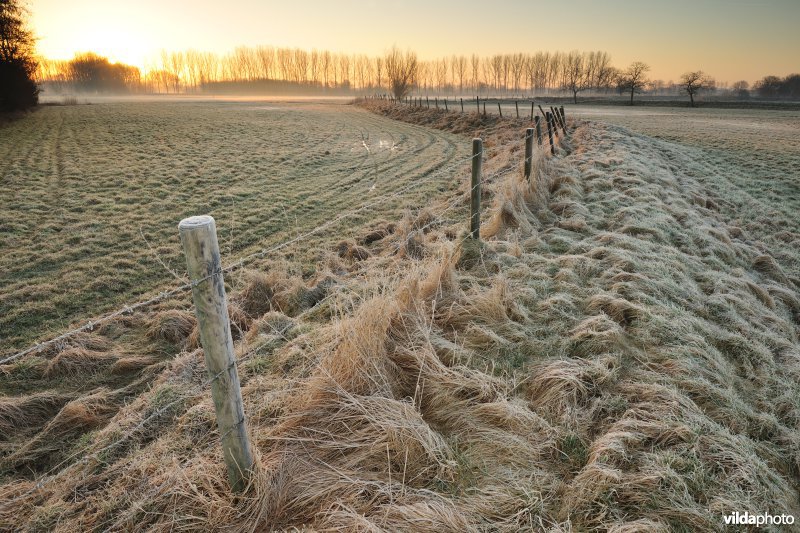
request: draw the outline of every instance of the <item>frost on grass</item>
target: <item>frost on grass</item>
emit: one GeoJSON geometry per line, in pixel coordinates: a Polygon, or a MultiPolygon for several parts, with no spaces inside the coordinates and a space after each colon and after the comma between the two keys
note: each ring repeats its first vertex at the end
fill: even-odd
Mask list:
{"type": "MultiPolygon", "coordinates": [[[[229,494],[209,396],[191,389],[202,380],[202,357],[197,349],[154,365],[152,383],[102,425],[114,398],[99,394],[83,400],[39,395],[29,397],[34,436],[4,458],[3,500],[24,495],[0,511],[0,524],[14,529],[26,524],[63,530],[282,529],[384,531],[606,531],[719,531],[723,515],[739,510],[799,514],[797,492],[800,470],[800,371],[797,250],[757,225],[743,230],[726,209],[735,205],[740,216],[756,215],[764,204],[734,186],[708,187],[719,177],[705,173],[706,163],[668,143],[648,140],[616,127],[579,123],[555,160],[537,154],[535,179],[529,187],[517,172],[518,152],[502,149],[489,162],[485,243],[462,240],[465,215],[432,226],[438,207],[405,216],[389,231],[374,228],[344,247],[332,241],[314,279],[302,279],[276,265],[270,274],[248,273],[232,299],[242,310],[246,331],[237,345],[250,432],[258,455],[251,485],[241,498],[229,494]],[[98,428],[82,440],[100,456],[63,467],[60,476],[37,492],[25,494],[35,484],[18,465],[49,451],[43,438],[67,432],[64,420],[98,428]],[[328,278],[325,295],[313,305],[285,305],[328,278]],[[168,415],[139,428],[142,418],[168,406],[168,415]],[[137,427],[121,447],[107,446],[137,427]],[[361,246],[369,254],[340,253],[361,246]]],[[[141,327],[144,335],[162,332],[178,316],[163,313],[141,327]]],[[[0,404],[3,424],[18,422],[23,404],[0,404]]],[[[496,124],[491,141],[518,133],[496,124]]],[[[472,134],[474,125],[450,124],[472,134]]],[[[45,372],[54,352],[39,362],[45,372]]],[[[33,369],[3,369],[10,376],[33,369]]],[[[465,185],[452,196],[466,197],[465,185]]]]}

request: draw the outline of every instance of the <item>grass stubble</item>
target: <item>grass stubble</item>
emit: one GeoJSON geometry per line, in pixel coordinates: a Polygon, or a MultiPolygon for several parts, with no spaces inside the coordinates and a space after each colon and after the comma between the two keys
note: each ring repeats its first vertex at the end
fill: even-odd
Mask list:
{"type": "Polygon", "coordinates": [[[491,156],[486,167],[484,241],[465,240],[466,170],[458,192],[395,220],[372,224],[351,240],[330,244],[310,275],[283,259],[244,273],[231,296],[231,315],[249,429],[257,456],[251,484],[242,496],[229,493],[209,393],[202,389],[204,366],[191,310],[167,302],[149,314],[134,315],[0,369],[4,397],[0,405],[1,461],[0,528],[27,530],[259,530],[267,528],[318,531],[713,531],[722,528],[722,516],[736,510],[799,515],[800,447],[800,352],[797,339],[800,311],[797,221],[772,213],[772,224],[785,224],[782,236],[755,222],[772,210],[713,170],[699,153],[596,122],[574,121],[556,159],[537,150],[531,184],[521,177],[522,122],[371,104],[376,113],[465,135],[482,135],[491,156]],[[36,476],[86,446],[88,459],[67,461],[52,480],[33,492],[36,476]],[[460,206],[438,219],[454,199],[460,206]]]}

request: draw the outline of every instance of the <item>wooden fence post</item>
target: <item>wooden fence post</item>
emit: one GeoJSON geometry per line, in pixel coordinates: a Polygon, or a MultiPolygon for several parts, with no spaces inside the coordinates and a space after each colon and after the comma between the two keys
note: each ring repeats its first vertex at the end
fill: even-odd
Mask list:
{"type": "Polygon", "coordinates": [[[527,128],[525,136],[525,150],[524,173],[524,177],[530,181],[531,174],[532,168],[533,146],[533,142],[534,128],[527,128]]]}
{"type": "Polygon", "coordinates": [[[501,118],[503,117],[502,112],[500,101],[498,100],[497,104],[498,106],[499,114],[501,118]]]}
{"type": "Polygon", "coordinates": [[[481,138],[473,138],[473,149],[470,197],[471,197],[470,212],[470,236],[474,239],[480,239],[480,199],[481,193],[480,189],[483,149],[481,138]]]}
{"type": "Polygon", "coordinates": [[[464,111],[463,97],[460,97],[461,112],[463,113],[464,111]]]}
{"type": "Polygon", "coordinates": [[[537,146],[542,146],[543,142],[543,135],[541,126],[540,122],[541,118],[538,114],[534,118],[535,126],[537,141],[537,146]]]}
{"type": "Polygon", "coordinates": [[[435,108],[438,110],[439,109],[438,104],[438,97],[435,97],[435,108]]]}
{"type": "Polygon", "coordinates": [[[531,101],[531,111],[530,116],[531,116],[530,120],[533,121],[534,119],[534,101],[531,101]]]}
{"type": "Polygon", "coordinates": [[[483,105],[483,116],[486,117],[486,100],[484,100],[483,105]]]}
{"type": "Polygon", "coordinates": [[[546,112],[545,118],[547,125],[547,129],[549,140],[552,155],[555,155],[554,141],[553,136],[553,131],[554,127],[552,124],[553,118],[550,112],[546,112]]]}
{"type": "Polygon", "coordinates": [[[516,118],[519,118],[519,109],[518,102],[519,101],[515,100],[516,118]]]}
{"type": "Polygon", "coordinates": [[[448,104],[447,105],[447,100],[445,97],[444,102],[445,110],[446,112],[449,111],[448,104]]]}
{"type": "Polygon", "coordinates": [[[208,375],[211,380],[211,388],[229,481],[233,489],[238,492],[244,489],[247,484],[249,473],[253,466],[253,458],[245,424],[245,417],[233,346],[218,243],[214,219],[208,215],[190,217],[182,220],[179,225],[179,231],[187,262],[189,276],[192,281],[193,298],[208,375]]]}
{"type": "Polygon", "coordinates": [[[430,109],[429,100],[428,96],[426,96],[426,105],[427,109],[430,109]]]}
{"type": "Polygon", "coordinates": [[[479,96],[476,96],[476,102],[477,112],[480,116],[480,103],[479,96]]]}
{"type": "Polygon", "coordinates": [[[562,121],[566,129],[566,121],[564,109],[564,106],[560,106],[560,113],[562,121]]]}

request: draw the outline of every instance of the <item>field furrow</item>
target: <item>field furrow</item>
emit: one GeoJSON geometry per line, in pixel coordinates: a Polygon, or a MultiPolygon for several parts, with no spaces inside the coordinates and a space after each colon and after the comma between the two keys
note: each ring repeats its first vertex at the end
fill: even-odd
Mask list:
{"type": "Polygon", "coordinates": [[[420,184],[391,201],[307,239],[295,253],[314,258],[370,220],[396,217],[400,212],[452,184],[456,161],[467,157],[468,143],[450,134],[388,120],[349,106],[313,103],[293,104],[222,102],[155,103],[150,102],[46,107],[24,119],[4,126],[0,145],[3,156],[0,225],[3,252],[0,262],[0,353],[7,354],[115,307],[177,284],[185,268],[175,225],[184,216],[206,213],[216,216],[225,263],[310,230],[332,218],[383,195],[395,194],[420,179],[420,184]]]}

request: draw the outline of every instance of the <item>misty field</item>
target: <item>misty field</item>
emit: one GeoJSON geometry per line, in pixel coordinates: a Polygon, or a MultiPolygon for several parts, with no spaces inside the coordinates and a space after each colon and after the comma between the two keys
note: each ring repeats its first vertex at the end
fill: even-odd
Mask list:
{"type": "Polygon", "coordinates": [[[403,209],[452,184],[449,173],[431,176],[467,153],[468,143],[449,134],[387,120],[349,106],[303,102],[291,104],[271,102],[171,102],[104,103],[93,105],[49,106],[0,129],[0,174],[2,178],[0,236],[0,353],[6,354],[58,333],[75,321],[93,317],[113,307],[179,284],[185,270],[176,224],[185,216],[211,213],[218,221],[224,263],[305,232],[341,213],[408,186],[420,177],[430,177],[402,194],[310,238],[288,250],[289,255],[317,253],[315,245],[331,248],[353,228],[377,217],[396,217],[403,209]]]}

